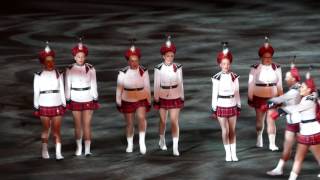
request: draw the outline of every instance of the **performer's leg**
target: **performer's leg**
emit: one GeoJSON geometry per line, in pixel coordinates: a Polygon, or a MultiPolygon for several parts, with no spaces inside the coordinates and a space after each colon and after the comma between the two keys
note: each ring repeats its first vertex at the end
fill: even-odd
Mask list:
{"type": "Polygon", "coordinates": [[[299,172],[300,174],[301,167],[305,157],[308,151],[308,148],[310,148],[306,145],[298,143],[295,157],[293,165],[289,178],[289,180],[296,180],[296,177],[297,179],[299,172]]]}
{"type": "Polygon", "coordinates": [[[275,121],[271,118],[271,113],[276,110],[275,109],[271,109],[267,111],[267,129],[269,141],[269,149],[272,151],[276,151],[280,149],[276,146],[275,140],[276,138],[276,125],[275,121]]]}
{"type": "Polygon", "coordinates": [[[133,144],[134,128],[134,113],[124,113],[124,116],[126,120],[126,129],[127,145],[126,152],[130,153],[133,152],[133,144]]]}
{"type": "Polygon", "coordinates": [[[53,135],[55,140],[56,148],[56,159],[59,160],[64,159],[63,155],[62,157],[61,148],[61,125],[62,117],[60,116],[55,116],[57,117],[53,117],[52,119],[53,135]]]}
{"type": "Polygon", "coordinates": [[[295,142],[295,133],[290,131],[285,130],[285,137],[283,145],[284,149],[283,148],[282,156],[279,161],[276,167],[272,170],[267,172],[267,174],[273,176],[282,175],[283,173],[283,169],[285,164],[290,158],[292,150],[292,148],[295,142]]]}
{"type": "Polygon", "coordinates": [[[75,129],[74,130],[76,142],[77,147],[75,153],[76,156],[80,156],[82,153],[82,112],[80,111],[72,111],[74,121],[74,125],[75,129]]]}
{"type": "Polygon", "coordinates": [[[168,111],[168,110],[161,108],[159,110],[160,117],[159,128],[159,137],[160,135],[159,145],[161,150],[167,150],[167,148],[165,140],[165,134],[166,126],[166,122],[168,111]]]}
{"type": "Polygon", "coordinates": [[[238,161],[238,158],[236,154],[236,126],[237,116],[233,116],[233,117],[228,118],[229,136],[229,140],[231,152],[231,155],[232,161],[238,161]]]}
{"type": "Polygon", "coordinates": [[[179,117],[180,109],[176,108],[174,109],[169,109],[169,113],[171,122],[171,127],[173,142],[173,155],[175,156],[179,156],[180,154],[178,149],[179,135],[179,117]]]}
{"type": "Polygon", "coordinates": [[[222,139],[224,146],[226,155],[225,157],[225,161],[229,161],[233,160],[231,158],[231,152],[229,138],[229,127],[228,118],[222,117],[217,117],[218,120],[221,128],[222,139]]]}
{"type": "Polygon", "coordinates": [[[136,111],[139,124],[139,142],[140,152],[141,154],[145,154],[146,152],[145,137],[147,124],[146,119],[146,108],[144,107],[139,107],[136,111]]]}
{"type": "Polygon", "coordinates": [[[50,127],[51,125],[50,118],[48,117],[41,116],[40,119],[41,119],[42,127],[41,139],[42,141],[42,158],[44,159],[48,159],[50,158],[48,150],[48,143],[50,127]]]}
{"type": "Polygon", "coordinates": [[[82,119],[83,135],[85,143],[85,154],[86,156],[91,155],[91,149],[90,151],[92,135],[91,130],[91,124],[92,120],[93,110],[85,110],[83,111],[82,112],[82,119]]]}
{"type": "MultiPolygon", "coordinates": [[[[310,146],[310,149],[318,163],[319,166],[320,164],[320,144],[316,144],[318,145],[314,145],[310,146]]],[[[318,177],[320,177],[320,174],[318,174],[318,177]]]]}
{"type": "Polygon", "coordinates": [[[255,109],[256,113],[256,127],[257,139],[256,146],[259,147],[263,147],[263,135],[264,125],[265,117],[266,113],[262,111],[258,108],[255,109]]]}

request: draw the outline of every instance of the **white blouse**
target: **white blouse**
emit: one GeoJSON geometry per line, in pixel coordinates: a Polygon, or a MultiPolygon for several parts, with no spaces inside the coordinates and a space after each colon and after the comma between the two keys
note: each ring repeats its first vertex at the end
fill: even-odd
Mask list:
{"type": "Polygon", "coordinates": [[[98,100],[97,82],[96,77],[96,72],[93,66],[87,63],[83,64],[85,65],[80,66],[75,63],[74,63],[67,68],[66,73],[65,88],[66,98],[67,100],[71,100],[77,102],[88,102],[94,100],[98,100]],[[82,88],[84,88],[87,90],[78,90],[82,88]]]}
{"type": "Polygon", "coordinates": [[[183,101],[184,99],[183,76],[182,73],[182,65],[177,63],[173,63],[169,65],[164,64],[166,63],[161,63],[157,65],[156,64],[154,71],[154,99],[157,103],[159,100],[159,98],[166,99],[174,99],[181,98],[183,101]]]}
{"type": "Polygon", "coordinates": [[[140,66],[136,69],[132,69],[128,66],[119,71],[117,81],[116,98],[116,102],[118,106],[121,106],[122,99],[123,101],[132,102],[136,102],[140,100],[147,99],[150,104],[151,104],[151,97],[150,84],[149,75],[147,69],[142,66],[140,66]]]}
{"type": "Polygon", "coordinates": [[[320,125],[319,121],[315,120],[316,119],[316,108],[317,98],[315,94],[311,94],[302,98],[300,103],[296,105],[287,106],[283,108],[282,108],[285,112],[289,114],[300,113],[300,118],[295,118],[288,121],[288,123],[299,123],[300,129],[300,134],[303,135],[311,135],[315,134],[320,133],[320,125]],[[315,121],[309,122],[305,122],[309,120],[313,120],[315,121]]]}
{"type": "Polygon", "coordinates": [[[216,111],[217,106],[222,107],[232,107],[236,106],[240,108],[241,108],[241,103],[239,89],[239,76],[236,74],[232,72],[228,73],[225,73],[221,71],[213,76],[211,79],[212,79],[212,111],[216,111]]]}
{"type": "Polygon", "coordinates": [[[266,98],[275,97],[280,95],[283,93],[282,80],[282,76],[281,67],[277,65],[272,63],[271,65],[266,65],[260,64],[252,65],[251,68],[249,75],[248,88],[248,96],[249,100],[252,100],[254,96],[266,98]]]}
{"type": "Polygon", "coordinates": [[[60,106],[61,105],[66,106],[66,103],[64,90],[63,75],[59,73],[59,72],[55,70],[49,71],[44,70],[44,71],[36,73],[35,72],[34,79],[34,107],[39,110],[39,106],[50,107],[60,106]]]}

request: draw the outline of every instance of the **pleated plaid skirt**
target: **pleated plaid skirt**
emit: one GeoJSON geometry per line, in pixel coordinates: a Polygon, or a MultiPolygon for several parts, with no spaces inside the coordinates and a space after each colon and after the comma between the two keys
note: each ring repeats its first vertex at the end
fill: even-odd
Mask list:
{"type": "Polygon", "coordinates": [[[96,110],[100,108],[100,107],[99,103],[94,101],[84,102],[78,102],[72,101],[67,105],[67,109],[72,110],[70,111],[75,111],[92,110],[96,110]]]}
{"type": "Polygon", "coordinates": [[[146,112],[149,112],[151,106],[147,100],[148,99],[144,99],[136,102],[132,102],[122,101],[121,103],[121,107],[118,108],[119,112],[126,113],[132,113],[136,111],[139,107],[146,107],[146,112]]]}
{"type": "Polygon", "coordinates": [[[217,106],[217,108],[215,114],[218,117],[223,117],[227,118],[235,116],[239,116],[240,115],[240,111],[238,110],[236,106],[232,107],[223,107],[217,106]]]}
{"type": "Polygon", "coordinates": [[[159,102],[158,104],[154,104],[154,108],[157,110],[161,109],[159,108],[168,109],[176,109],[176,108],[180,109],[184,107],[184,101],[181,100],[181,98],[173,99],[165,99],[159,98],[159,102]]]}
{"type": "Polygon", "coordinates": [[[40,106],[39,109],[39,116],[53,117],[58,116],[63,116],[66,110],[65,109],[62,105],[61,106],[49,107],[40,106]]]}
{"type": "Polygon", "coordinates": [[[304,135],[298,134],[297,137],[297,142],[301,144],[310,145],[315,145],[320,144],[320,133],[316,133],[318,134],[310,135],[304,135]]]}

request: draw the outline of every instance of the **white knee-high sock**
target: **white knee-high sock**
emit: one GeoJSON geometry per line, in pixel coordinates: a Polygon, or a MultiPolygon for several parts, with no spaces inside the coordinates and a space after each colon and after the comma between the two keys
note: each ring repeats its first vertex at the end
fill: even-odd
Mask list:
{"type": "Polygon", "coordinates": [[[127,137],[127,145],[126,152],[129,153],[133,152],[133,136],[131,137],[127,137]]]}
{"type": "Polygon", "coordinates": [[[82,139],[77,139],[76,142],[77,147],[75,153],[76,156],[80,156],[82,153],[82,139]]]}
{"type": "Polygon", "coordinates": [[[85,155],[91,155],[91,140],[85,140],[85,155]]]}
{"type": "Polygon", "coordinates": [[[61,153],[61,143],[56,143],[56,159],[59,160],[64,159],[64,158],[61,153]]]}
{"type": "Polygon", "coordinates": [[[140,152],[141,154],[145,154],[146,152],[145,137],[145,132],[139,132],[139,142],[140,152]]]}
{"type": "Polygon", "coordinates": [[[48,150],[48,144],[46,143],[42,143],[42,158],[45,159],[49,159],[50,158],[48,150]]]}
{"type": "Polygon", "coordinates": [[[238,158],[236,154],[236,143],[232,143],[234,144],[230,144],[231,154],[232,161],[238,161],[238,158]]]}
{"type": "Polygon", "coordinates": [[[173,137],[173,155],[175,156],[179,156],[180,154],[178,148],[179,137],[173,137]]]}
{"type": "Polygon", "coordinates": [[[225,161],[230,162],[228,161],[232,161],[231,156],[231,151],[230,144],[226,144],[228,145],[224,145],[226,156],[225,157],[225,161]]]}

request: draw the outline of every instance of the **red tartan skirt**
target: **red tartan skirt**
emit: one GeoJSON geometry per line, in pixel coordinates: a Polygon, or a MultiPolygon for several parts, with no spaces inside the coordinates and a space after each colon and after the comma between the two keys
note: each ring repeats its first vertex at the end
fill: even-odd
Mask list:
{"type": "Polygon", "coordinates": [[[298,134],[297,137],[297,142],[301,144],[310,145],[315,145],[320,144],[320,133],[316,133],[318,134],[310,135],[304,135],[298,134]]]}
{"type": "Polygon", "coordinates": [[[165,99],[159,98],[159,103],[153,107],[157,110],[161,109],[159,108],[168,109],[178,109],[176,108],[180,109],[184,107],[184,101],[180,99],[182,98],[172,99],[165,99]]]}
{"type": "Polygon", "coordinates": [[[61,106],[49,107],[40,106],[39,109],[39,116],[53,117],[58,116],[63,116],[66,110],[65,109],[62,105],[61,106]]]}
{"type": "Polygon", "coordinates": [[[253,103],[249,105],[252,106],[252,107],[261,109],[262,107],[267,105],[267,101],[271,98],[266,98],[255,96],[253,96],[252,102],[253,103]]]}
{"type": "Polygon", "coordinates": [[[149,112],[150,110],[151,105],[150,104],[147,100],[148,99],[144,99],[136,102],[131,102],[123,101],[121,102],[121,106],[122,107],[118,108],[119,112],[126,113],[132,113],[136,112],[136,110],[140,107],[146,107],[146,112],[149,112]]]}
{"type": "Polygon", "coordinates": [[[91,101],[87,102],[78,102],[72,101],[67,105],[67,109],[68,109],[72,111],[76,111],[91,110],[95,110],[99,109],[100,106],[98,102],[91,101]]]}
{"type": "Polygon", "coordinates": [[[300,129],[299,123],[292,124],[286,123],[286,130],[289,131],[296,133],[298,133],[300,129]]]}
{"type": "Polygon", "coordinates": [[[215,114],[218,117],[223,117],[227,118],[235,116],[239,116],[240,115],[240,111],[238,111],[237,106],[231,107],[221,107],[217,106],[215,114]]]}

